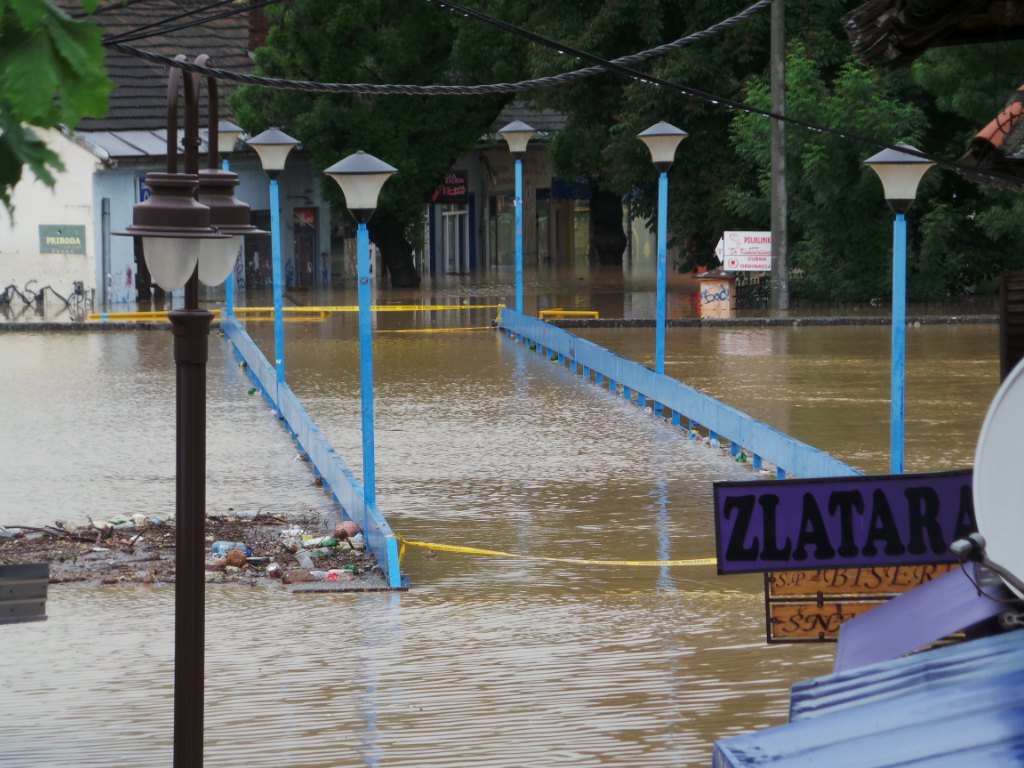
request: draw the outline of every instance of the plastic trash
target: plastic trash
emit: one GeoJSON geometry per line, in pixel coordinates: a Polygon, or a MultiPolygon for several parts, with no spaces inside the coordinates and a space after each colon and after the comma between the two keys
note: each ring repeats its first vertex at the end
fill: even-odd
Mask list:
{"type": "Polygon", "coordinates": [[[350,537],[349,541],[351,545],[353,550],[364,550],[366,546],[364,537],[360,532],[354,536],[350,537]]]}
{"type": "Polygon", "coordinates": [[[306,570],[312,570],[314,566],[312,558],[308,552],[304,550],[300,550],[295,553],[295,557],[300,567],[306,570]]]}
{"type": "Polygon", "coordinates": [[[242,542],[215,541],[211,546],[211,553],[214,558],[224,558],[229,550],[234,550],[242,551],[247,557],[252,555],[253,551],[249,546],[242,542]]]}
{"type": "Polygon", "coordinates": [[[303,536],[303,545],[307,547],[338,547],[339,541],[336,537],[329,535],[319,537],[303,536]]]}
{"type": "Polygon", "coordinates": [[[357,523],[351,520],[345,520],[338,524],[335,528],[334,534],[338,539],[355,537],[354,536],[361,533],[361,530],[357,523]]]}

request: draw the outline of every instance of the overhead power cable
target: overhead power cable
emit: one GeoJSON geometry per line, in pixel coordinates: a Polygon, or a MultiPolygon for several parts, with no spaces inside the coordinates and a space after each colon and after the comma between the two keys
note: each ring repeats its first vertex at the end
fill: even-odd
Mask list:
{"type": "Polygon", "coordinates": [[[987,178],[1018,186],[1024,186],[1024,180],[1007,174],[971,169],[955,161],[937,157],[921,151],[883,142],[858,134],[814,123],[752,106],[689,86],[671,82],[630,68],[615,61],[609,61],[590,53],[526,30],[463,5],[449,0],[424,0],[429,3],[463,16],[472,18],[535,43],[573,56],[607,70],[621,74],[640,82],[656,85],[719,106],[786,122],[809,131],[833,136],[879,149],[891,149],[925,159],[937,165],[980,178],[987,178]]]}
{"type": "MultiPolygon", "coordinates": [[[[607,69],[601,65],[552,76],[516,82],[475,85],[402,85],[365,83],[347,84],[286,80],[234,73],[224,70],[210,70],[219,72],[218,79],[230,79],[249,84],[287,90],[332,93],[392,94],[415,95],[475,95],[524,92],[538,88],[564,85],[580,79],[603,73],[607,69]]],[[[682,48],[709,39],[772,5],[772,0],[759,0],[741,12],[703,30],[651,49],[616,59],[614,63],[624,65],[634,64],[671,53],[682,48]]],[[[173,66],[181,66],[170,58],[155,53],[118,44],[128,42],[123,36],[105,40],[104,44],[130,54],[173,66]]],[[[243,8],[239,12],[264,5],[276,3],[280,0],[266,0],[243,8]]],[[[210,74],[197,68],[192,70],[202,74],[210,74]]]]}
{"type": "MultiPolygon", "coordinates": [[[[540,45],[591,63],[590,67],[563,74],[513,83],[500,83],[477,85],[427,85],[356,83],[326,83],[265,77],[198,65],[114,41],[106,41],[106,45],[129,55],[221,80],[237,82],[254,86],[311,93],[353,93],[377,95],[475,95],[518,92],[564,84],[607,71],[619,73],[637,81],[665,88],[713,105],[783,121],[808,131],[857,142],[876,149],[891,149],[907,153],[975,178],[992,180],[1019,187],[1024,185],[1024,180],[1002,172],[972,169],[957,162],[843,130],[821,125],[756,107],[689,86],[671,82],[630,68],[627,63],[646,60],[708,38],[769,5],[772,0],[760,0],[740,13],[701,31],[654,49],[613,60],[609,60],[521,28],[449,0],[424,0],[450,12],[477,20],[540,45]]],[[[264,0],[242,8],[245,9],[272,4],[279,0],[264,0]]]]}
{"type": "Polygon", "coordinates": [[[232,0],[219,0],[198,8],[192,8],[187,11],[165,19],[145,25],[136,29],[104,38],[102,44],[111,48],[118,44],[151,37],[162,36],[203,25],[211,21],[238,16],[251,10],[275,4],[281,0],[260,0],[241,5],[232,0]],[[226,11],[199,17],[198,14],[226,5],[230,6],[226,11]],[[175,26],[170,24],[181,19],[189,20],[175,26]]]}

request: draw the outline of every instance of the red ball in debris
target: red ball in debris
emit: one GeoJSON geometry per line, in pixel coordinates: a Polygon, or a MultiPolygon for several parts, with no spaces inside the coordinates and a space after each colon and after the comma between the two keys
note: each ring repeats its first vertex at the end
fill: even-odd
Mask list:
{"type": "Polygon", "coordinates": [[[334,532],[336,538],[349,538],[353,537],[361,532],[360,528],[354,521],[346,520],[337,525],[334,532]]]}

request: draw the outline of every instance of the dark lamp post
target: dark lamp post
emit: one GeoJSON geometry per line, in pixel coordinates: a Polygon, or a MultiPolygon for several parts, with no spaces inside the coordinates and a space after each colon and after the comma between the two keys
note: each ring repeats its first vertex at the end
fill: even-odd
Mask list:
{"type": "MultiPolygon", "coordinates": [[[[217,132],[216,145],[218,153],[222,155],[231,153],[240,139],[244,132],[241,127],[229,120],[219,120],[217,123],[217,132]]],[[[211,136],[211,144],[214,137],[211,136]]]]}
{"type": "Polygon", "coordinates": [[[232,272],[241,247],[242,236],[263,236],[269,233],[250,224],[251,213],[250,206],[234,197],[234,191],[240,182],[236,173],[212,168],[202,170],[198,173],[198,201],[210,209],[210,223],[228,239],[216,248],[209,248],[210,241],[204,241],[200,254],[198,275],[201,282],[212,286],[222,284],[232,272]]]}
{"type": "Polygon", "coordinates": [[[358,321],[359,329],[362,452],[364,499],[368,506],[376,505],[372,330],[371,301],[371,265],[367,222],[376,208],[380,191],[387,179],[396,172],[395,168],[373,156],[359,150],[323,171],[338,183],[345,197],[347,207],[357,222],[358,321]]]}
{"type": "Polygon", "coordinates": [[[676,150],[681,141],[688,136],[686,132],[662,120],[636,136],[648,147],[654,165],[659,172],[658,216],[657,223],[657,266],[655,372],[662,375],[665,371],[665,358],[667,311],[667,225],[668,203],[668,171],[673,163],[676,150]]]}
{"type": "Polygon", "coordinates": [[[515,278],[516,312],[523,314],[523,173],[522,162],[526,152],[528,142],[535,134],[535,130],[527,124],[517,119],[499,130],[499,134],[504,138],[514,159],[515,171],[515,278]]]}
{"type": "MultiPolygon", "coordinates": [[[[906,213],[913,204],[921,177],[935,164],[917,155],[887,148],[864,161],[881,179],[886,200],[895,214],[893,233],[891,380],[890,446],[891,450],[890,467],[892,474],[902,474],[904,465],[905,342],[906,324],[906,213]]],[[[916,152],[915,148],[905,144],[895,145],[916,152]]]]}
{"type": "Polygon", "coordinates": [[[146,175],[146,183],[151,191],[150,198],[133,207],[133,223],[123,231],[113,234],[142,237],[143,251],[153,279],[165,290],[172,291],[183,287],[196,270],[204,241],[228,240],[227,236],[220,233],[210,225],[210,209],[196,200],[195,195],[199,185],[198,174],[163,173],[151,172],[146,175]]]}
{"type": "MultiPolygon", "coordinates": [[[[169,291],[185,285],[184,307],[167,313],[172,326],[176,372],[176,491],[174,711],[173,768],[202,768],[203,762],[204,684],[205,674],[205,598],[206,372],[209,329],[213,314],[198,307],[198,281],[215,284],[223,280],[238,252],[238,236],[258,233],[248,226],[248,207],[233,198],[236,175],[200,174],[198,168],[199,127],[197,98],[200,78],[172,66],[168,77],[167,102],[167,172],[146,174],[151,197],[133,208],[133,223],[124,231],[112,234],[142,237],[144,254],[155,281],[169,291]],[[177,174],[178,90],[184,84],[184,173],[177,174]]],[[[211,126],[210,141],[211,163],[216,163],[217,105],[215,80],[208,78],[211,126]]],[[[204,65],[209,58],[201,54],[194,62],[204,65]]],[[[180,54],[175,60],[183,62],[187,58],[180,54]]]]}

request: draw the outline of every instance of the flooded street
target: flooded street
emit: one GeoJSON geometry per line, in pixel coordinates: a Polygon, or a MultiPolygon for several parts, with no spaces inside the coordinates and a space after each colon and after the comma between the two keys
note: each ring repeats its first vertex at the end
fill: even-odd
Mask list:
{"type": "MultiPolygon", "coordinates": [[[[291,595],[278,588],[211,586],[207,591],[205,763],[211,766],[325,768],[344,766],[708,766],[715,738],[785,722],[791,683],[830,671],[834,645],[766,645],[761,576],[718,577],[712,567],[619,567],[441,554],[411,548],[402,565],[412,584],[404,593],[291,595]]],[[[378,504],[396,532],[408,538],[549,557],[630,560],[682,559],[713,556],[712,482],[759,477],[746,466],[487,329],[495,309],[378,313],[375,352],[378,504]]],[[[174,377],[169,330],[0,334],[0,352],[7,361],[0,387],[5,416],[0,451],[0,525],[35,525],[136,512],[170,515],[174,496],[174,377]]],[[[50,587],[46,622],[0,627],[0,766],[146,766],[171,764],[174,587],[50,587]]],[[[670,329],[666,372],[868,472],[888,470],[888,327],[801,327],[670,329]]],[[[291,512],[326,508],[330,503],[263,400],[254,395],[222,339],[212,336],[208,381],[208,510],[291,512]]],[[[999,382],[995,325],[928,325],[907,330],[907,471],[970,467],[982,419],[999,382]]],[[[286,324],[288,382],[356,475],[360,476],[357,320],[351,313],[286,324]]],[[[539,306],[620,302],[619,316],[644,316],[653,297],[610,282],[589,294],[528,284],[527,312],[539,306]]],[[[427,284],[417,295],[379,289],[377,303],[433,302],[453,307],[509,301],[507,289],[467,283],[427,284]]],[[[653,361],[654,329],[585,329],[579,334],[645,364],[653,361]]],[[[253,321],[246,328],[269,357],[273,347],[273,324],[253,321]]],[[[355,304],[354,293],[300,296],[305,304],[355,304]]]]}

